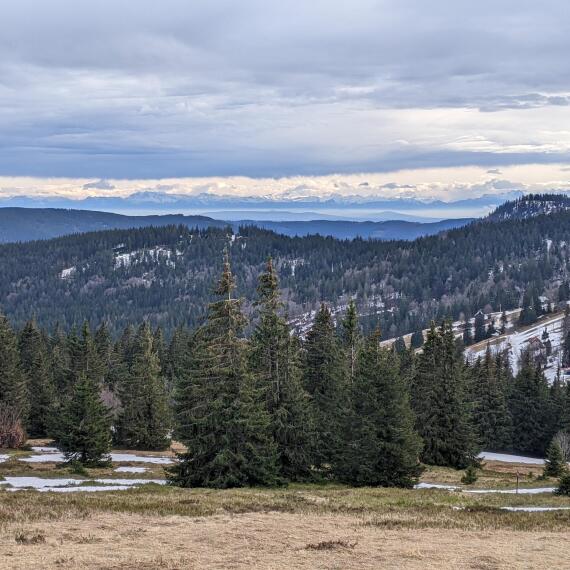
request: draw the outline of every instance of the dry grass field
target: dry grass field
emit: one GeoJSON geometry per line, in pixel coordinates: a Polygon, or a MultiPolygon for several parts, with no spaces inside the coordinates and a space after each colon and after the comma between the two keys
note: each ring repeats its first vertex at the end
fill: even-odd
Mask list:
{"type": "MultiPolygon", "coordinates": [[[[333,485],[292,485],[287,488],[216,491],[199,489],[185,490],[155,485],[149,485],[125,491],[62,493],[0,490],[0,569],[167,569],[240,568],[295,569],[461,568],[478,569],[527,568],[570,568],[570,510],[542,512],[510,512],[500,507],[570,507],[570,499],[544,494],[471,494],[441,490],[356,489],[333,485]]],[[[536,480],[541,467],[488,463],[475,487],[484,488],[512,488],[516,470],[520,471],[522,487],[553,486],[553,481],[536,480]]],[[[24,464],[14,458],[0,465],[0,476],[71,477],[70,469],[49,463],[24,464]]],[[[463,473],[436,467],[425,472],[424,481],[457,484],[463,473]]],[[[111,469],[89,470],[88,478],[119,476],[111,469]]],[[[164,477],[162,465],[152,465],[143,478],[164,477]]]]}

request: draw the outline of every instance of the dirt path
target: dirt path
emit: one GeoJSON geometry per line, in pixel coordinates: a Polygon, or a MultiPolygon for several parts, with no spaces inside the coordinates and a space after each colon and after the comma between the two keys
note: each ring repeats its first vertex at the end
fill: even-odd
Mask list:
{"type": "Polygon", "coordinates": [[[251,568],[274,569],[396,569],[465,568],[481,570],[511,568],[566,568],[570,566],[568,547],[570,533],[497,531],[487,532],[471,532],[452,530],[392,530],[368,524],[357,517],[250,513],[236,516],[218,516],[206,518],[163,517],[117,514],[95,515],[90,518],[5,526],[0,529],[0,568],[7,569],[54,568],[143,570],[148,569],[242,569],[251,568]]]}

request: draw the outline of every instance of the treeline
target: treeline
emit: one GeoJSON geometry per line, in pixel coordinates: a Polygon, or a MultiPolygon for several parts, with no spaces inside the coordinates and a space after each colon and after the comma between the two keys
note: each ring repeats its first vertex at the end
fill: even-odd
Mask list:
{"type": "MultiPolygon", "coordinates": [[[[559,283],[568,281],[567,268],[570,252],[570,211],[520,220],[484,221],[412,242],[383,242],[358,239],[345,241],[319,236],[292,238],[251,227],[242,228],[235,236],[222,229],[194,230],[180,226],[98,232],[29,243],[0,245],[0,304],[13,324],[19,328],[35,313],[39,326],[51,329],[59,322],[66,331],[88,319],[95,328],[105,321],[114,335],[130,323],[148,320],[154,328],[160,326],[169,337],[178,326],[195,328],[204,321],[212,282],[222,269],[219,253],[226,245],[231,247],[233,269],[237,279],[237,295],[252,301],[267,254],[272,253],[290,319],[317,310],[323,300],[333,309],[346,305],[349,298],[355,298],[363,327],[368,334],[380,323],[385,339],[426,328],[431,321],[470,319],[480,308],[488,312],[527,307],[525,318],[532,321],[537,297],[546,295],[554,305],[557,301],[559,283]]],[[[242,310],[251,317],[252,305],[246,301],[242,310]]],[[[567,284],[560,296],[568,298],[567,284]]]]}
{"type": "Polygon", "coordinates": [[[485,357],[469,365],[448,321],[430,329],[420,350],[381,347],[379,328],[364,336],[354,303],[350,304],[340,324],[336,327],[329,308],[322,304],[305,339],[292,334],[281,299],[277,272],[271,259],[259,277],[251,334],[245,338],[246,320],[240,299],[235,296],[236,283],[227,255],[215,290],[216,300],[209,305],[205,322],[197,329],[177,328],[166,343],[161,330],[143,322],[136,330],[129,326],[114,340],[104,323],[93,332],[89,324],[65,334],[59,327],[49,334],[32,320],[15,332],[4,315],[0,320],[0,419],[0,445],[16,445],[14,434],[25,429],[30,437],[53,437],[69,459],[93,466],[103,462],[112,445],[133,449],[156,450],[168,448],[172,435],[188,447],[170,472],[171,482],[183,486],[233,487],[252,485],[274,485],[294,481],[331,479],[354,485],[412,486],[422,471],[422,463],[463,469],[476,464],[479,449],[508,450],[542,455],[554,436],[570,428],[570,390],[558,380],[549,386],[540,367],[527,355],[523,355],[519,373],[513,377],[507,355],[486,353],[485,357]]]}

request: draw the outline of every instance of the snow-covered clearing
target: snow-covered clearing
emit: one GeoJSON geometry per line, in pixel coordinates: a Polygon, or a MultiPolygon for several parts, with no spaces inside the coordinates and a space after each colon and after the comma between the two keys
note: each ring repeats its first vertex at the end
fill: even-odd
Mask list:
{"type": "Polygon", "coordinates": [[[508,454],[498,453],[483,451],[478,456],[478,458],[489,461],[496,461],[508,463],[518,463],[536,465],[544,465],[544,460],[539,458],[535,458],[508,454]]]}
{"type": "Polygon", "coordinates": [[[123,490],[136,486],[152,483],[160,485],[166,484],[166,480],[162,479],[110,479],[112,478],[92,479],[54,478],[26,477],[5,477],[4,481],[0,481],[0,485],[4,485],[8,491],[14,491],[28,489],[32,489],[44,492],[48,491],[59,492],[67,492],[82,491],[86,492],[95,491],[123,490]],[[86,485],[86,483],[94,483],[94,485],[86,485]]]}
{"type": "Polygon", "coordinates": [[[552,348],[552,353],[548,360],[547,366],[544,371],[548,380],[551,384],[556,376],[561,358],[562,329],[564,314],[560,313],[554,316],[547,316],[540,319],[533,325],[520,331],[508,331],[506,335],[492,338],[488,341],[479,343],[466,349],[466,354],[470,360],[475,360],[479,357],[483,358],[488,346],[493,354],[503,351],[508,351],[511,366],[514,374],[518,372],[520,355],[528,346],[529,341],[534,337],[541,339],[544,331],[548,333],[552,348]]]}
{"type": "MultiPolygon", "coordinates": [[[[37,454],[20,458],[19,461],[30,463],[61,463],[66,461],[64,455],[56,447],[32,447],[32,450],[37,454]]],[[[173,463],[173,458],[165,456],[142,456],[126,453],[110,453],[111,461],[119,463],[132,462],[168,465],[173,463]]]]}

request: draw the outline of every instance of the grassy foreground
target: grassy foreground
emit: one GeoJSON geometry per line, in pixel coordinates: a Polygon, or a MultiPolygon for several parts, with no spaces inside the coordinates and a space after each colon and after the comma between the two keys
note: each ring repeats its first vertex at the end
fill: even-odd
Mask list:
{"type": "MultiPolygon", "coordinates": [[[[443,567],[466,568],[569,567],[566,544],[570,536],[570,511],[524,513],[500,510],[505,506],[570,506],[570,499],[546,494],[534,495],[470,494],[437,490],[357,489],[334,485],[294,485],[279,489],[188,490],[152,485],[126,491],[66,494],[0,490],[0,568],[182,568],[420,568],[443,567]]],[[[476,485],[483,488],[513,487],[514,474],[518,469],[524,486],[552,486],[554,481],[535,480],[540,468],[521,466],[498,464],[487,465],[476,485]]],[[[12,460],[0,465],[0,475],[70,476],[69,472],[52,464],[25,464],[12,460]]],[[[425,481],[457,484],[463,473],[445,469],[429,469],[423,476],[425,481]]],[[[88,477],[113,476],[113,470],[90,470],[88,477]]],[[[149,477],[163,476],[162,467],[153,466],[149,477]]]]}

